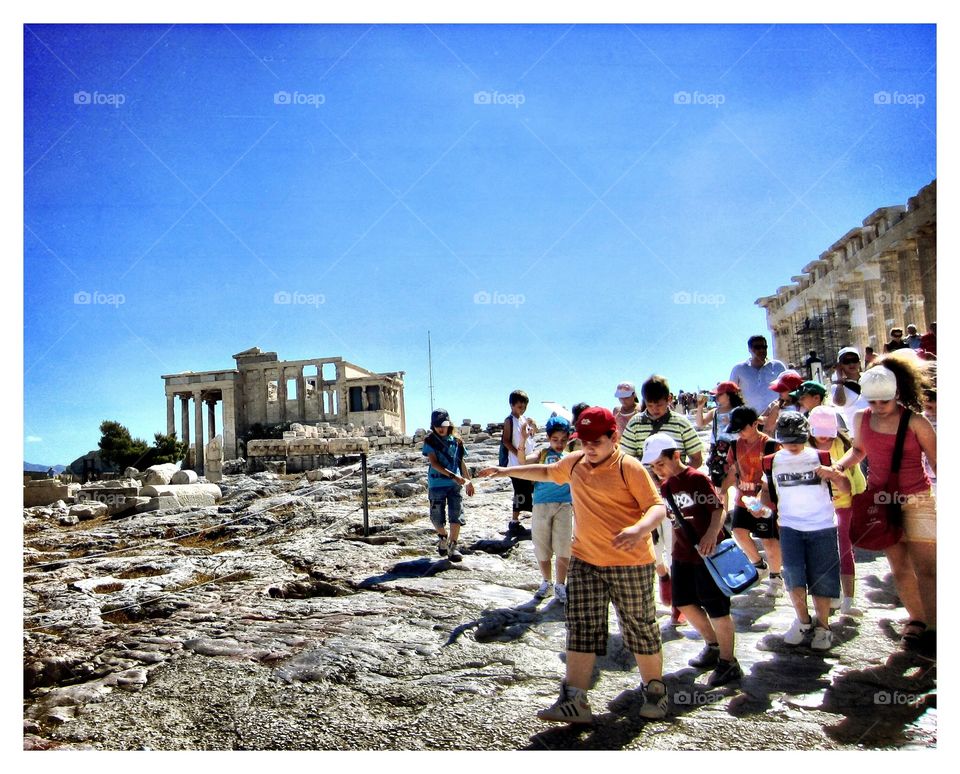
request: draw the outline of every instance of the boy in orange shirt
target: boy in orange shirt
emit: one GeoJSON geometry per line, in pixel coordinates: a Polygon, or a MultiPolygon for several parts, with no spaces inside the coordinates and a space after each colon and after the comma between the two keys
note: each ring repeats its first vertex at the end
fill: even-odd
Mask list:
{"type": "Polygon", "coordinates": [[[549,708],[538,712],[539,719],[571,723],[592,723],[592,713],[587,698],[595,658],[606,653],[608,608],[611,600],[616,608],[624,643],[633,653],[643,681],[644,703],[639,713],[650,720],[665,717],[668,704],[667,690],[662,678],[662,652],[653,591],[655,557],[650,533],[666,517],[666,510],[649,474],[637,459],[621,453],[615,419],[608,409],[591,406],[579,415],[575,427],[584,449],[568,455],[555,464],[488,468],[479,472],[479,477],[510,476],[533,481],[551,481],[557,484],[570,483],[576,516],[567,585],[567,631],[566,674],[558,700],[549,708]]]}

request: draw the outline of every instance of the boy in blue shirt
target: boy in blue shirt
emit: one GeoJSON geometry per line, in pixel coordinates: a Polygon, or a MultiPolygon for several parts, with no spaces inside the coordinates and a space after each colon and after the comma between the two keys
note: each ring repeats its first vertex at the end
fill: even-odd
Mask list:
{"type": "MultiPolygon", "coordinates": [[[[537,481],[533,490],[532,539],[534,546],[534,552],[541,570],[543,581],[535,594],[536,599],[543,599],[553,591],[558,602],[566,604],[566,576],[571,554],[573,519],[572,497],[569,484],[558,485],[550,481],[537,481]],[[551,581],[551,559],[556,555],[556,586],[551,581]]],[[[552,417],[546,422],[545,429],[549,444],[547,448],[541,450],[536,459],[536,464],[549,465],[562,459],[571,431],[569,421],[561,417],[552,417]]],[[[517,455],[521,464],[534,463],[520,447],[517,455]]]]}
{"type": "Polygon", "coordinates": [[[439,537],[437,550],[440,557],[447,556],[450,561],[458,562],[463,559],[457,547],[460,526],[464,524],[461,488],[465,483],[467,496],[473,496],[474,490],[464,458],[466,453],[463,443],[455,434],[452,422],[444,409],[436,409],[431,416],[431,433],[425,438],[422,453],[429,460],[428,477],[428,494],[430,505],[430,519],[439,537]],[[447,520],[450,528],[448,537],[446,529],[447,520]]]}

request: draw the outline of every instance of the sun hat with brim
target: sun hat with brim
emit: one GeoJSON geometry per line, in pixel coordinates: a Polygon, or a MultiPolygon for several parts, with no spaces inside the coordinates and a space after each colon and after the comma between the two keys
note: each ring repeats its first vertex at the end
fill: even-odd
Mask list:
{"type": "Polygon", "coordinates": [[[807,418],[797,411],[781,413],[777,421],[775,434],[776,440],[782,443],[805,443],[809,440],[810,430],[810,426],[807,418]]]}
{"type": "Polygon", "coordinates": [[[665,433],[660,432],[650,435],[644,443],[641,461],[642,465],[650,465],[660,458],[664,451],[678,449],[675,439],[665,433]]]}
{"type": "Polygon", "coordinates": [[[825,387],[818,382],[810,380],[802,383],[800,387],[790,393],[791,398],[796,399],[803,395],[817,395],[822,399],[826,397],[827,391],[825,387]]]}
{"type": "Polygon", "coordinates": [[[859,382],[861,389],[861,396],[867,400],[885,401],[895,399],[897,391],[896,375],[884,366],[878,365],[869,369],[861,375],[859,382]]]}
{"type": "Polygon", "coordinates": [[[838,429],[837,413],[833,408],[826,406],[818,406],[811,410],[809,416],[810,434],[815,437],[826,437],[833,438],[837,437],[838,429]]]}
{"type": "Polygon", "coordinates": [[[636,389],[634,384],[630,382],[622,382],[617,387],[615,394],[615,398],[625,398],[636,394],[636,389]]]}
{"type": "Polygon", "coordinates": [[[756,411],[748,406],[740,406],[733,409],[730,413],[730,418],[726,428],[724,430],[725,433],[738,433],[748,426],[753,424],[757,421],[759,417],[756,411]]]}
{"type": "Polygon", "coordinates": [[[804,381],[801,375],[796,370],[786,370],[779,375],[777,379],[769,384],[769,389],[775,392],[789,392],[798,389],[804,381]]]}
{"type": "Polygon", "coordinates": [[[610,410],[603,407],[594,406],[583,410],[580,414],[575,425],[578,438],[582,441],[592,442],[611,431],[616,431],[617,427],[615,418],[610,410]]]}
{"type": "Polygon", "coordinates": [[[719,382],[716,388],[709,394],[716,396],[723,394],[736,394],[740,392],[740,388],[737,383],[730,381],[719,382]]]}

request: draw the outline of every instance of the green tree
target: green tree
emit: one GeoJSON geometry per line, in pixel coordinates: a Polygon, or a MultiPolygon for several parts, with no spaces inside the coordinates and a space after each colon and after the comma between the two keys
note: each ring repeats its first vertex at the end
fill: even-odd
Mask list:
{"type": "Polygon", "coordinates": [[[157,432],[154,436],[154,446],[150,446],[142,439],[132,437],[128,429],[118,422],[107,420],[100,424],[101,438],[98,444],[103,459],[121,469],[132,466],[142,469],[161,463],[176,463],[186,456],[187,444],[176,440],[176,434],[166,435],[157,432]]]}
{"type": "Polygon", "coordinates": [[[188,443],[178,441],[176,437],[176,433],[168,434],[155,433],[154,438],[154,447],[150,450],[153,460],[150,464],[175,463],[181,461],[186,457],[188,447],[188,443]]]}

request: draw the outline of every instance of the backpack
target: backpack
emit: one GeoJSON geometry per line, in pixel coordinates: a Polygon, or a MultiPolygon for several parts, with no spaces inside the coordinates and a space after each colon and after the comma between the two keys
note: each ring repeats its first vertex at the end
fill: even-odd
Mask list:
{"type": "MultiPolygon", "coordinates": [[[[778,502],[778,494],[774,482],[772,470],[773,460],[775,454],[764,455],[762,462],[763,470],[766,476],[770,500],[775,507],[778,502]]],[[[821,464],[827,467],[832,466],[832,460],[828,450],[818,450],[818,454],[821,464]]],[[[831,501],[833,497],[832,482],[826,481],[830,493],[831,501]]]]}
{"type": "Polygon", "coordinates": [[[441,463],[449,470],[459,475],[459,465],[465,454],[465,449],[461,439],[459,437],[455,438],[457,445],[454,460],[450,459],[446,445],[432,432],[425,437],[424,442],[432,448],[437,453],[438,457],[442,457],[441,463]]]}
{"type": "MultiPolygon", "coordinates": [[[[502,441],[502,434],[499,448],[498,461],[498,467],[507,467],[509,464],[509,451],[502,441]]],[[[510,424],[510,429],[509,433],[512,437],[512,414],[504,420],[504,428],[505,430],[509,421],[510,424]]]]}

